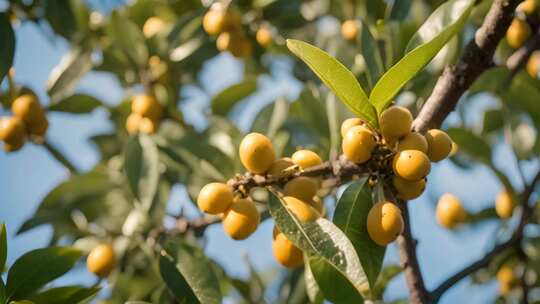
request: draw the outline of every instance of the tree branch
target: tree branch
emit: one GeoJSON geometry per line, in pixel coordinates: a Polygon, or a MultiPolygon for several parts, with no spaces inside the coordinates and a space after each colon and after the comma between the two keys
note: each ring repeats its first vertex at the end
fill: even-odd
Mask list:
{"type": "Polygon", "coordinates": [[[55,147],[49,142],[45,139],[42,144],[43,147],[47,150],[48,150],[51,155],[66,168],[68,169],[71,174],[76,174],[77,170],[75,166],[55,147]]]}
{"type": "Polygon", "coordinates": [[[439,127],[452,110],[453,111],[459,99],[481,73],[493,66],[492,59],[497,46],[505,34],[512,20],[515,9],[522,0],[495,0],[490,9],[482,25],[475,33],[475,38],[467,45],[459,62],[455,65],[446,67],[443,73],[439,78],[435,86],[431,95],[427,100],[413,124],[413,129],[420,132],[425,132],[428,128],[439,127]]]}

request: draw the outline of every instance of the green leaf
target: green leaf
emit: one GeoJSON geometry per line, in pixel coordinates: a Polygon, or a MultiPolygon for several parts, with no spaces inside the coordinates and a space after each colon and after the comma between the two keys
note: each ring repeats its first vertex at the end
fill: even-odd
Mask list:
{"type": "Polygon", "coordinates": [[[386,72],[372,90],[369,100],[375,107],[378,113],[382,112],[388,105],[403,86],[428,64],[450,39],[463,28],[472,10],[475,0],[451,0],[446,2],[436,9],[421,27],[411,40],[407,49],[410,50],[406,55],[386,72]]]}
{"type": "Polygon", "coordinates": [[[390,265],[385,266],[381,272],[379,277],[375,285],[372,290],[372,296],[376,299],[382,298],[385,291],[390,281],[403,272],[403,268],[398,265],[394,265],[390,264],[390,265]]]}
{"type": "Polygon", "coordinates": [[[488,143],[482,138],[473,133],[469,130],[462,128],[451,128],[447,132],[454,142],[458,144],[460,152],[464,152],[471,157],[489,165],[491,162],[491,149],[488,143]]]}
{"type": "Polygon", "coordinates": [[[64,56],[59,64],[51,71],[47,84],[47,90],[54,102],[71,94],[74,90],[77,83],[82,76],[92,69],[93,64],[91,57],[91,50],[86,48],[75,47],[70,50],[68,54],[64,56]]]}
{"type": "Polygon", "coordinates": [[[310,301],[314,304],[318,304],[323,303],[324,299],[324,298],[314,277],[308,262],[305,265],[304,273],[305,271],[304,276],[306,288],[306,292],[310,301]]]}
{"type": "Polygon", "coordinates": [[[7,239],[6,226],[3,222],[0,226],[0,272],[1,274],[6,266],[7,254],[7,239]]]}
{"type": "Polygon", "coordinates": [[[386,247],[381,246],[372,241],[367,231],[367,216],[373,204],[371,193],[372,191],[368,184],[364,180],[361,182],[356,182],[349,185],[340,198],[338,202],[334,213],[333,220],[334,224],[342,230],[347,236],[353,245],[358,255],[363,268],[367,276],[370,287],[374,286],[382,266],[386,247]]]}
{"type": "Polygon", "coordinates": [[[0,49],[0,84],[7,73],[13,63],[14,54],[15,50],[15,34],[12,27],[7,13],[3,12],[4,13],[0,13],[0,41],[2,41],[2,46],[0,49]]]}
{"type": "Polygon", "coordinates": [[[228,114],[230,110],[234,107],[234,105],[241,101],[245,98],[254,93],[257,89],[257,81],[253,79],[249,79],[237,84],[231,86],[225,89],[219,93],[212,99],[211,104],[212,113],[216,115],[220,115],[224,116],[228,114]]]}
{"type": "Polygon", "coordinates": [[[89,95],[83,94],[75,94],[61,100],[56,103],[51,105],[48,109],[49,111],[66,112],[66,113],[81,114],[90,113],[96,108],[103,105],[101,101],[94,97],[89,95]]]}
{"type": "Polygon", "coordinates": [[[117,11],[112,11],[110,27],[112,39],[128,56],[131,60],[139,66],[145,66],[148,60],[148,51],[143,34],[136,24],[126,17],[117,11]]]}
{"type": "Polygon", "coordinates": [[[273,193],[270,198],[268,206],[271,215],[280,231],[306,254],[315,279],[322,292],[327,300],[338,303],[363,303],[361,292],[367,291],[369,283],[352,244],[344,233],[330,221],[320,217],[316,221],[301,223],[290,210],[285,207],[283,202],[273,193]]]}
{"type": "Polygon", "coordinates": [[[17,234],[22,233],[43,224],[52,222],[56,220],[64,220],[69,218],[69,216],[74,209],[80,209],[85,203],[95,202],[96,198],[100,198],[113,187],[107,173],[98,168],[85,174],[72,176],[69,180],[63,182],[47,194],[32,217],[24,222],[17,234]]]}
{"type": "Polygon", "coordinates": [[[257,115],[252,125],[251,130],[253,132],[258,132],[264,134],[269,138],[274,139],[274,137],[286,121],[289,111],[289,102],[282,98],[278,98],[275,102],[268,105],[261,110],[257,115]]]}
{"type": "Polygon", "coordinates": [[[504,127],[505,119],[503,112],[499,109],[489,109],[491,110],[486,110],[484,113],[482,125],[482,134],[485,134],[497,131],[503,128],[504,127]]]}
{"type": "Polygon", "coordinates": [[[201,250],[195,247],[182,243],[181,244],[175,243],[166,247],[172,247],[160,256],[160,272],[169,289],[175,296],[179,300],[183,300],[187,303],[221,303],[222,299],[218,281],[216,276],[209,261],[201,250]],[[177,257],[175,261],[171,255],[177,257]]]}
{"type": "Polygon", "coordinates": [[[158,150],[151,138],[145,135],[131,137],[127,142],[124,155],[124,166],[129,185],[132,192],[147,211],[150,208],[156,193],[159,180],[159,161],[158,150]]]}
{"type": "Polygon", "coordinates": [[[383,73],[384,69],[380,51],[378,43],[373,36],[370,31],[369,26],[366,22],[362,22],[361,37],[361,46],[362,54],[365,60],[367,68],[368,73],[367,74],[370,82],[372,88],[375,83],[376,84],[379,79],[383,73]]]}
{"type": "Polygon", "coordinates": [[[48,283],[64,274],[72,268],[81,256],[82,252],[74,248],[68,247],[50,247],[33,250],[25,254],[15,261],[8,273],[6,286],[7,294],[7,298],[11,300],[18,300],[36,291],[48,283]]]}
{"type": "Polygon", "coordinates": [[[30,300],[36,303],[59,304],[71,304],[80,303],[93,297],[100,291],[99,287],[88,288],[81,286],[75,286],[67,286],[52,288],[29,297],[29,301],[30,300]]]}
{"type": "Polygon", "coordinates": [[[52,29],[58,34],[69,40],[76,31],[76,20],[72,9],[69,1],[62,1],[46,0],[44,6],[45,16],[52,29]]]}
{"type": "Polygon", "coordinates": [[[5,285],[1,276],[0,277],[0,303],[6,303],[7,296],[6,293],[5,285]]]}
{"type": "Polygon", "coordinates": [[[368,98],[353,74],[342,64],[330,55],[317,47],[301,41],[288,39],[287,44],[288,49],[307,64],[310,68],[330,89],[353,113],[364,119],[373,126],[378,126],[375,110],[368,101],[368,98]]]}

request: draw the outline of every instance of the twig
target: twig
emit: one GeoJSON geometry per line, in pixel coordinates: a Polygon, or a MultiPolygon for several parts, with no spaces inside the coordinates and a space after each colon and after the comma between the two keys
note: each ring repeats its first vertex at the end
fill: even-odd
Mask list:
{"type": "Polygon", "coordinates": [[[493,66],[492,59],[497,46],[505,34],[512,20],[515,9],[522,0],[495,0],[490,9],[482,25],[475,33],[475,37],[467,46],[459,62],[455,65],[446,67],[443,73],[437,82],[430,97],[427,100],[413,124],[413,129],[420,132],[424,132],[431,127],[437,127],[441,125],[443,121],[455,107],[459,99],[481,73],[493,66]]]}
{"type": "Polygon", "coordinates": [[[49,141],[45,140],[42,144],[43,147],[49,151],[52,156],[66,168],[68,169],[71,174],[76,174],[77,170],[75,166],[55,147],[49,142],[49,141]]]}

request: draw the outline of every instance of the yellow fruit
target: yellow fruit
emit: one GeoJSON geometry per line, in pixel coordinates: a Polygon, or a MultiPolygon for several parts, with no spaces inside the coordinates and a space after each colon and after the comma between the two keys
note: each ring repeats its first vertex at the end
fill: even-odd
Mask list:
{"type": "Polygon", "coordinates": [[[510,285],[516,282],[517,278],[517,277],[512,266],[506,265],[502,265],[499,269],[496,275],[497,279],[500,283],[505,283],[510,285]]]}
{"type": "Polygon", "coordinates": [[[319,185],[318,180],[314,178],[306,177],[300,176],[302,177],[297,177],[291,180],[285,184],[284,189],[284,195],[294,197],[299,199],[303,201],[309,201],[313,199],[319,189],[319,185]]]}
{"type": "Polygon", "coordinates": [[[223,183],[211,183],[206,185],[201,189],[199,194],[197,198],[197,203],[200,210],[206,213],[213,214],[217,214],[226,212],[229,208],[233,202],[233,192],[232,188],[227,185],[223,183]]]}
{"type": "Polygon", "coordinates": [[[358,34],[359,29],[358,24],[356,20],[348,20],[344,21],[341,27],[341,33],[343,38],[347,40],[352,41],[356,39],[358,34]]]}
{"type": "Polygon", "coordinates": [[[507,296],[512,290],[512,284],[504,283],[499,283],[499,292],[501,296],[507,296]]]}
{"type": "Polygon", "coordinates": [[[248,198],[235,198],[229,209],[225,212],[223,220],[223,227],[225,232],[232,238],[236,240],[243,240],[250,236],[258,227],[260,220],[260,215],[253,201],[248,198]]]}
{"type": "Polygon", "coordinates": [[[540,66],[540,51],[536,51],[531,54],[531,55],[526,65],[526,69],[530,76],[537,79],[540,66]]]}
{"type": "Polygon", "coordinates": [[[449,155],[448,156],[448,157],[452,157],[456,155],[459,151],[459,145],[452,141],[452,148],[449,155]]]}
{"type": "Polygon", "coordinates": [[[49,124],[47,119],[44,115],[41,119],[32,123],[27,126],[28,133],[34,135],[42,137],[44,136],[48,128],[49,124]]]}
{"type": "Polygon", "coordinates": [[[531,28],[527,22],[520,19],[515,18],[512,22],[510,26],[507,31],[506,36],[507,41],[510,47],[515,48],[519,48],[524,45],[526,41],[531,35],[531,28]]]}
{"type": "Polygon", "coordinates": [[[144,134],[152,134],[156,132],[159,125],[159,122],[157,122],[150,118],[146,117],[142,117],[142,118],[139,124],[139,131],[144,134]]]}
{"type": "Polygon", "coordinates": [[[393,163],[393,170],[396,175],[406,180],[411,181],[418,181],[424,179],[429,173],[431,168],[431,164],[429,158],[423,152],[416,150],[405,150],[399,152],[394,156],[393,163]]]}
{"type": "Polygon", "coordinates": [[[268,171],[267,174],[272,176],[277,177],[281,176],[286,169],[290,167],[294,166],[294,164],[291,159],[292,158],[286,157],[284,158],[276,159],[268,171]]]}
{"type": "Polygon", "coordinates": [[[452,150],[452,141],[445,131],[437,129],[428,130],[425,136],[428,144],[428,150],[427,154],[429,158],[432,162],[437,162],[444,159],[449,156],[452,150]]]}
{"type": "Polygon", "coordinates": [[[326,213],[326,209],[324,204],[321,198],[317,196],[316,196],[310,201],[310,205],[322,216],[324,216],[326,213]]]}
{"type": "Polygon", "coordinates": [[[497,197],[496,199],[496,203],[495,207],[497,215],[501,218],[503,219],[507,219],[511,217],[512,216],[515,205],[512,197],[510,193],[506,191],[502,191],[497,197]]]}
{"type": "Polygon", "coordinates": [[[225,25],[226,14],[224,10],[211,9],[204,15],[203,20],[203,29],[210,35],[218,35],[224,31],[225,25]]]}
{"type": "Polygon", "coordinates": [[[269,170],[275,160],[275,154],[272,143],[266,136],[259,133],[250,133],[244,137],[240,144],[239,151],[240,159],[245,168],[252,173],[262,174],[269,170]]]}
{"type": "Polygon", "coordinates": [[[266,26],[261,26],[256,33],[256,41],[263,47],[268,47],[273,41],[273,34],[271,30],[266,26]]]}
{"type": "Polygon", "coordinates": [[[422,179],[418,181],[409,181],[394,175],[393,180],[393,184],[397,191],[397,197],[404,200],[411,200],[416,198],[420,196],[424,192],[426,185],[426,180],[422,179]]]}
{"type": "Polygon", "coordinates": [[[404,224],[401,212],[397,206],[390,202],[383,201],[375,204],[370,210],[367,219],[367,228],[370,238],[376,243],[381,246],[385,246],[395,240],[402,231],[404,224]]]}
{"type": "Polygon", "coordinates": [[[24,141],[26,135],[26,131],[25,126],[22,120],[15,116],[10,117],[5,117],[0,120],[0,140],[3,140],[5,143],[10,144],[15,146],[22,141],[24,141]]]}
{"type": "Polygon", "coordinates": [[[283,199],[287,208],[302,222],[310,222],[315,220],[319,218],[320,214],[309,204],[305,202],[294,197],[289,196],[285,196],[283,199]]]}
{"type": "Polygon", "coordinates": [[[242,37],[242,38],[232,45],[230,46],[229,51],[233,56],[238,58],[243,57],[247,57],[251,55],[252,53],[252,46],[250,41],[244,37],[242,37]]]}
{"type": "Polygon", "coordinates": [[[97,275],[97,276],[104,277],[108,276],[115,265],[116,261],[115,254],[111,246],[102,244],[94,248],[90,253],[87,258],[87,267],[88,271],[97,275]]]}
{"type": "Polygon", "coordinates": [[[345,136],[342,141],[342,146],[343,152],[347,159],[355,163],[363,163],[370,159],[372,153],[376,146],[376,142],[374,137],[371,131],[367,128],[363,126],[354,126],[348,130],[345,136]]]}
{"type": "Polygon", "coordinates": [[[359,118],[350,118],[343,121],[340,131],[342,137],[345,137],[346,134],[349,129],[355,126],[360,126],[365,124],[363,120],[359,118]]]}
{"type": "Polygon", "coordinates": [[[466,212],[458,198],[451,194],[445,194],[440,197],[436,209],[436,218],[440,225],[446,228],[451,229],[461,223],[465,220],[467,215],[466,212]]]}
{"type": "Polygon", "coordinates": [[[536,1],[537,0],[526,0],[521,3],[520,3],[516,9],[516,11],[521,12],[527,15],[531,15],[535,13],[537,11],[538,7],[536,1]]]}
{"type": "Polygon", "coordinates": [[[416,150],[420,151],[424,153],[428,153],[428,143],[426,139],[422,134],[415,132],[411,132],[403,138],[398,142],[398,148],[397,146],[398,151],[411,150],[416,150]]]}
{"type": "Polygon", "coordinates": [[[303,264],[303,252],[290,241],[286,238],[284,234],[274,229],[274,234],[272,244],[272,252],[276,260],[282,265],[288,268],[292,268],[300,266],[303,264]]]}
{"type": "Polygon", "coordinates": [[[139,132],[139,129],[140,123],[143,117],[139,114],[135,113],[131,113],[128,117],[126,121],[126,129],[129,134],[135,134],[139,132]]]}
{"type": "Polygon", "coordinates": [[[30,94],[25,94],[16,98],[12,103],[11,108],[13,115],[19,118],[24,121],[28,125],[30,125],[37,122],[41,122],[45,116],[44,110],[39,103],[38,99],[34,95],[30,94]]]}
{"type": "Polygon", "coordinates": [[[149,118],[155,121],[159,121],[161,117],[162,111],[162,107],[160,103],[152,96],[148,95],[136,95],[133,99],[131,107],[133,113],[141,114],[141,116],[149,118]]]}
{"type": "Polygon", "coordinates": [[[143,26],[143,34],[146,38],[150,38],[156,35],[163,33],[166,27],[165,23],[162,19],[158,17],[152,16],[146,20],[143,26]]]}
{"type": "Polygon", "coordinates": [[[322,159],[315,152],[308,150],[299,150],[294,153],[291,157],[292,162],[297,165],[302,169],[306,169],[315,166],[322,164],[322,159]]]}
{"type": "Polygon", "coordinates": [[[382,112],[379,118],[380,127],[382,135],[386,138],[391,139],[398,139],[405,136],[410,132],[412,124],[413,118],[411,112],[406,108],[399,106],[391,106],[382,112]]]}
{"type": "Polygon", "coordinates": [[[219,51],[223,52],[228,50],[232,43],[233,37],[232,39],[232,34],[229,32],[224,32],[220,34],[219,35],[216,41],[216,47],[219,51]]]}
{"type": "Polygon", "coordinates": [[[4,150],[7,152],[14,152],[20,149],[24,144],[24,139],[19,140],[21,141],[9,143],[4,143],[4,150]]]}

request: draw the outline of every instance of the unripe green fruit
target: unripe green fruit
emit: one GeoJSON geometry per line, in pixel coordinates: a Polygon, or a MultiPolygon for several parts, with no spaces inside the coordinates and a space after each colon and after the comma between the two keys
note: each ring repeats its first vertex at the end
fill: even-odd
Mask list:
{"type": "Polygon", "coordinates": [[[358,164],[363,163],[370,159],[372,153],[376,146],[376,142],[374,136],[370,130],[363,126],[354,126],[348,130],[345,136],[342,141],[342,146],[343,152],[346,158],[353,162],[358,164]]]}
{"type": "Polygon", "coordinates": [[[265,136],[259,133],[250,133],[244,137],[240,145],[239,150],[240,159],[245,168],[252,173],[261,174],[267,172],[275,161],[275,153],[271,141],[265,136]]]}
{"type": "Polygon", "coordinates": [[[437,162],[444,159],[449,156],[452,150],[452,141],[448,135],[444,131],[437,129],[432,129],[426,132],[425,137],[428,143],[428,151],[427,155],[432,162],[437,162]]]}
{"type": "Polygon", "coordinates": [[[513,199],[511,195],[508,191],[503,191],[497,196],[496,200],[495,209],[498,216],[502,219],[507,219],[511,217],[512,216],[515,205],[513,199]]]}
{"type": "Polygon", "coordinates": [[[260,215],[253,201],[248,198],[235,198],[229,210],[226,211],[222,222],[224,230],[229,236],[235,240],[243,240],[250,236],[257,228],[260,222],[260,215]]]}
{"type": "Polygon", "coordinates": [[[382,135],[386,138],[391,139],[398,139],[403,137],[409,133],[411,129],[413,118],[411,112],[406,108],[399,106],[391,106],[382,112],[379,118],[379,122],[382,135]]]}
{"type": "Polygon", "coordinates": [[[509,46],[515,49],[519,48],[525,44],[525,43],[531,35],[531,29],[529,25],[526,21],[519,19],[515,18],[512,22],[507,31],[506,36],[507,41],[509,46]]]}
{"type": "Polygon", "coordinates": [[[422,134],[415,132],[411,132],[403,138],[398,142],[398,148],[397,146],[398,151],[411,150],[416,150],[420,151],[424,153],[428,153],[428,143],[426,139],[422,134]]]}
{"type": "Polygon", "coordinates": [[[309,204],[303,201],[291,196],[285,196],[283,199],[287,208],[302,222],[310,222],[315,220],[319,218],[320,214],[309,204]]]}
{"type": "Polygon", "coordinates": [[[289,157],[285,157],[283,158],[277,159],[272,165],[268,171],[267,174],[271,176],[278,177],[283,175],[284,171],[285,170],[295,165],[289,157]]]}
{"type": "Polygon", "coordinates": [[[397,197],[403,200],[411,200],[416,198],[420,196],[424,192],[426,185],[426,180],[422,179],[418,181],[409,181],[404,179],[397,176],[393,176],[393,184],[397,191],[397,197]]]}
{"type": "Polygon", "coordinates": [[[381,246],[385,246],[395,240],[399,235],[402,232],[404,224],[401,212],[397,206],[393,203],[384,201],[375,204],[370,210],[367,217],[367,228],[370,238],[376,243],[381,246]]]}
{"type": "Polygon", "coordinates": [[[272,252],[275,258],[279,263],[285,267],[290,268],[300,267],[303,263],[303,252],[290,241],[286,238],[284,234],[274,229],[274,234],[272,244],[272,252]]]}
{"type": "Polygon", "coordinates": [[[100,277],[105,277],[109,275],[111,271],[114,267],[116,262],[116,258],[113,249],[110,245],[106,245],[102,244],[94,248],[90,253],[87,258],[87,267],[88,271],[95,274],[100,277]]]}
{"type": "Polygon", "coordinates": [[[285,184],[284,189],[284,196],[291,196],[299,199],[306,202],[312,200],[316,194],[319,188],[319,184],[317,179],[308,177],[300,176],[302,177],[297,177],[291,180],[285,184]]]}
{"type": "Polygon", "coordinates": [[[306,169],[315,166],[322,164],[322,159],[315,152],[308,150],[299,150],[294,153],[291,157],[292,162],[297,165],[302,169],[306,169]]]}
{"type": "Polygon", "coordinates": [[[436,218],[440,225],[448,229],[452,229],[461,223],[465,221],[467,214],[461,203],[459,199],[453,195],[449,194],[445,194],[440,197],[436,209],[436,218]]]}
{"type": "Polygon", "coordinates": [[[394,157],[393,162],[393,170],[396,175],[406,180],[411,181],[418,181],[424,179],[429,173],[431,168],[431,164],[429,158],[423,152],[416,150],[406,150],[397,153],[394,157]]]}
{"type": "Polygon", "coordinates": [[[223,213],[228,210],[231,205],[233,201],[233,193],[232,188],[227,185],[223,183],[211,183],[204,186],[201,190],[197,198],[197,203],[200,210],[206,213],[213,214],[218,214],[223,213]]]}
{"type": "Polygon", "coordinates": [[[356,126],[360,126],[365,124],[363,120],[359,118],[350,118],[343,121],[340,131],[342,137],[345,137],[348,130],[353,127],[356,126]]]}

